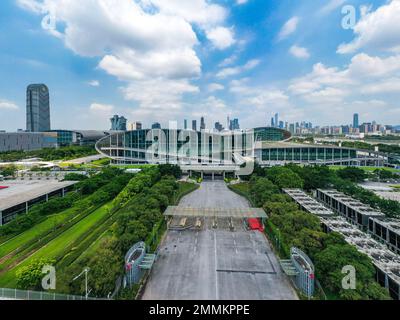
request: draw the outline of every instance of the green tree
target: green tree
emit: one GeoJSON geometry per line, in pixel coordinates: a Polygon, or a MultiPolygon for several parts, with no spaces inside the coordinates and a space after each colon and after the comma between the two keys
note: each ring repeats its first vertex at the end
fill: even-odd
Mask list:
{"type": "Polygon", "coordinates": [[[284,172],[277,175],[275,179],[276,179],[276,183],[281,189],[288,188],[298,188],[302,189],[304,185],[304,182],[299,175],[291,171],[289,172],[284,172]]]}
{"type": "Polygon", "coordinates": [[[36,290],[40,289],[42,278],[46,275],[41,272],[44,265],[54,265],[56,260],[48,259],[41,259],[32,261],[28,266],[22,267],[16,271],[17,286],[19,289],[30,290],[36,290]]]}
{"type": "Polygon", "coordinates": [[[360,182],[364,181],[367,177],[367,175],[364,170],[361,169],[356,167],[347,167],[337,171],[337,175],[343,179],[349,180],[353,182],[360,182]]]}
{"type": "Polygon", "coordinates": [[[18,170],[16,166],[14,165],[7,165],[9,166],[1,167],[0,168],[0,175],[2,175],[6,177],[11,176],[11,177],[15,177],[17,170],[18,170]]]}

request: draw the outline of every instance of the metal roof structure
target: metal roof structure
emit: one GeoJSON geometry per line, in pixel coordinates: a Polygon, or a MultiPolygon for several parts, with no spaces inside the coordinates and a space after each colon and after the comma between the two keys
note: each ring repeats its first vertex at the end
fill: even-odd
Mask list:
{"type": "Polygon", "coordinates": [[[400,235],[400,221],[399,219],[389,218],[371,218],[369,219],[373,221],[378,224],[390,230],[395,233],[395,234],[400,235]]]}
{"type": "Polygon", "coordinates": [[[376,209],[372,208],[372,207],[362,203],[360,201],[345,194],[336,190],[334,190],[318,189],[319,192],[324,194],[341,203],[352,209],[356,212],[360,213],[361,215],[365,215],[371,217],[385,217],[385,214],[376,209]]]}
{"type": "Polygon", "coordinates": [[[15,181],[17,180],[9,181],[3,181],[4,185],[10,188],[3,190],[0,194],[0,212],[13,207],[30,201],[46,195],[51,193],[71,186],[77,183],[77,181],[62,181],[48,180],[42,179],[44,180],[35,180],[15,181]]]}
{"type": "Polygon", "coordinates": [[[335,217],[320,218],[322,223],[330,230],[342,234],[344,237],[346,242],[356,247],[358,251],[362,252],[370,257],[374,265],[378,268],[398,284],[400,284],[400,257],[392,252],[384,245],[375,240],[369,235],[361,231],[342,217],[337,216],[335,217]]]}
{"type": "Polygon", "coordinates": [[[170,216],[193,217],[210,217],[243,218],[267,218],[267,215],[263,209],[259,208],[197,208],[189,207],[173,206],[169,206],[164,213],[165,216],[170,216]]]}
{"type": "Polygon", "coordinates": [[[327,208],[321,204],[316,200],[313,198],[309,196],[303,191],[300,189],[283,189],[284,192],[288,195],[304,210],[310,213],[314,214],[318,216],[331,216],[335,215],[333,211],[327,208]]]}

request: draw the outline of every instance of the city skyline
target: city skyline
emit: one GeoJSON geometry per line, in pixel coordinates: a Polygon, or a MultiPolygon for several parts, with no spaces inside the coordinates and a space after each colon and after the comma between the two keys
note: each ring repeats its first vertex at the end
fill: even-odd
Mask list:
{"type": "Polygon", "coordinates": [[[54,1],[46,1],[46,6],[35,0],[5,1],[1,3],[0,29],[4,46],[0,55],[0,113],[0,129],[12,131],[25,127],[25,89],[29,83],[44,83],[49,87],[52,112],[52,128],[81,129],[107,129],[110,116],[117,114],[123,115],[130,121],[140,121],[147,127],[157,120],[165,128],[170,120],[183,124],[183,119],[199,119],[204,115],[207,128],[213,128],[216,121],[223,123],[227,116],[240,119],[241,127],[248,128],[269,124],[268,116],[274,112],[291,124],[305,119],[320,126],[348,124],[354,113],[358,113],[361,119],[399,126],[400,110],[398,105],[400,60],[396,50],[400,44],[399,35],[393,34],[399,23],[395,16],[400,12],[400,4],[395,1],[369,1],[370,7],[360,10],[363,1],[330,1],[316,5],[312,0],[294,4],[285,1],[210,1],[196,0],[179,10],[177,1],[169,2],[168,8],[160,1],[123,1],[109,12],[103,12],[101,4],[107,4],[109,0],[95,0],[90,6],[80,7],[72,0],[58,6],[54,13],[54,1]],[[358,14],[355,29],[342,29],[343,5],[352,5],[358,14]],[[104,40],[92,42],[93,26],[98,26],[109,41],[104,40]],[[143,15],[143,24],[122,22],[131,21],[139,12],[143,15]],[[169,29],[163,31],[162,22],[167,17],[173,21],[169,29]],[[371,22],[386,16],[384,25],[376,26],[371,22]],[[150,22],[154,22],[146,35],[143,30],[150,22]],[[93,12],[101,15],[104,23],[94,17],[93,12]],[[131,30],[125,37],[116,37],[123,34],[122,30],[131,30]],[[366,32],[371,32],[373,36],[365,40],[366,32]],[[146,5],[151,5],[156,9],[154,14],[146,5]],[[114,19],[120,15],[127,19],[114,19]]]}

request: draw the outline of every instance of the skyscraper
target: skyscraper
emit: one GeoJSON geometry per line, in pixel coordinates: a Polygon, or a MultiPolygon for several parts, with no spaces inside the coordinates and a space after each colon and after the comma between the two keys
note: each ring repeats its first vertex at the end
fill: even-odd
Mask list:
{"type": "Polygon", "coordinates": [[[27,87],[26,106],[26,130],[29,132],[42,132],[50,130],[50,106],[49,91],[47,86],[43,84],[32,84],[27,87]]]}
{"type": "Polygon", "coordinates": [[[205,130],[206,128],[205,121],[204,117],[201,117],[200,128],[200,130],[205,130]]]}
{"type": "Polygon", "coordinates": [[[111,123],[111,130],[114,131],[126,131],[127,129],[127,120],[126,118],[122,116],[115,115],[110,119],[111,123]]]}
{"type": "Polygon", "coordinates": [[[216,122],[215,125],[215,129],[220,132],[221,131],[224,129],[222,124],[220,122],[216,122]]]}
{"type": "Polygon", "coordinates": [[[353,128],[359,128],[359,114],[357,113],[356,112],[353,116],[353,128]]]}
{"type": "Polygon", "coordinates": [[[271,127],[275,127],[275,124],[273,116],[271,119],[271,127]]]}
{"type": "Polygon", "coordinates": [[[184,130],[187,130],[188,129],[187,124],[187,119],[184,119],[184,130]]]}
{"type": "Polygon", "coordinates": [[[192,120],[192,130],[197,131],[197,121],[196,120],[192,120]]]}
{"type": "Polygon", "coordinates": [[[234,118],[236,119],[230,120],[229,130],[233,131],[234,130],[239,130],[240,128],[239,122],[238,118],[234,118]]]}
{"type": "Polygon", "coordinates": [[[142,123],[140,122],[134,122],[132,123],[128,123],[128,125],[127,129],[130,131],[138,130],[142,130],[142,123]]]}
{"type": "Polygon", "coordinates": [[[274,117],[274,121],[275,127],[278,127],[279,125],[279,116],[277,112],[274,117]]]}
{"type": "Polygon", "coordinates": [[[152,124],[152,129],[161,129],[161,124],[157,122],[156,122],[152,124]]]}

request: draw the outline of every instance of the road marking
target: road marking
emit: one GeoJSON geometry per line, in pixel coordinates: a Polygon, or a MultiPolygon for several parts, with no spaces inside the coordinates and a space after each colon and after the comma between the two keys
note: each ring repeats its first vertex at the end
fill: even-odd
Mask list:
{"type": "Polygon", "coordinates": [[[217,260],[217,245],[216,236],[216,232],[214,229],[214,250],[215,268],[215,277],[216,279],[215,284],[215,288],[216,300],[220,300],[219,299],[218,291],[219,291],[218,287],[218,283],[217,260]]]}

